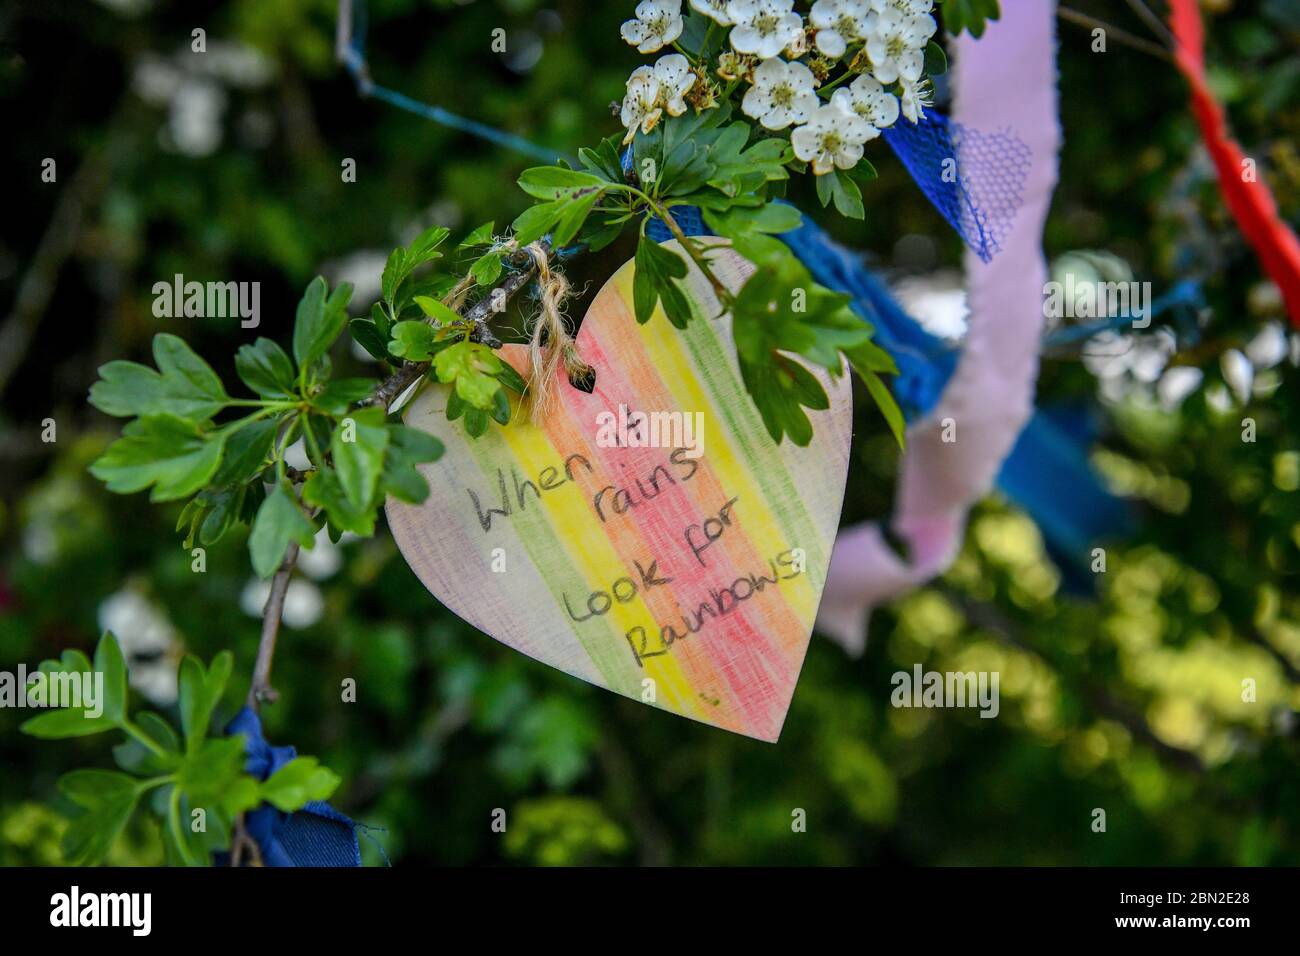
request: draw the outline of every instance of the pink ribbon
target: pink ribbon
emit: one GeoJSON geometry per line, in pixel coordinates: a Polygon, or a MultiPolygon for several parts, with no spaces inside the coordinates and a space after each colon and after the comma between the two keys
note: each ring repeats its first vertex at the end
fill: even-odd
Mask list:
{"type": "Polygon", "coordinates": [[[987,264],[969,249],[965,257],[970,315],[969,331],[957,369],[933,413],[909,427],[892,529],[908,546],[910,561],[898,557],[874,522],[852,527],[838,535],[816,625],[854,655],[863,652],[870,610],[932,579],[950,566],[960,548],[969,508],[988,491],[1032,411],[1048,269],[1042,248],[1043,229],[1057,179],[1061,136],[1057,107],[1055,0],[1019,0],[1003,4],[1002,19],[991,23],[979,41],[964,33],[955,43],[955,122],[971,130],[1008,130],[1029,146],[1031,161],[1020,210],[997,255],[987,264]]]}

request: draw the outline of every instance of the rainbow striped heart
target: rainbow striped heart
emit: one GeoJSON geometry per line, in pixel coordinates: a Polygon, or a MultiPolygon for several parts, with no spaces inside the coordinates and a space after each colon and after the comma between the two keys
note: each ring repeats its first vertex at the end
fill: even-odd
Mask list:
{"type": "MultiPolygon", "coordinates": [[[[644,327],[634,322],[632,262],[610,277],[588,310],[576,341],[580,354],[596,371],[590,395],[561,380],[545,422],[534,426],[524,415],[474,441],[444,415],[447,386],[431,385],[411,404],[405,422],[440,437],[447,449],[441,460],[422,467],[432,493],[419,507],[390,500],[386,509],[394,537],[416,575],[440,601],[472,625],[519,651],[581,679],[671,712],[763,740],[778,739],[802,664],[825,579],[842,503],[852,424],[849,376],[833,380],[816,370],[831,399],[830,410],[815,414],[816,435],[807,448],[772,441],[741,382],[728,317],[713,318],[699,305],[712,295],[705,277],[692,265],[685,285],[695,316],[685,331],[674,330],[660,311],[644,327]]],[[[736,290],[753,268],[731,251],[719,250],[711,258],[721,281],[736,290]]],[[[523,373],[528,364],[524,348],[508,345],[501,354],[523,373]]]]}

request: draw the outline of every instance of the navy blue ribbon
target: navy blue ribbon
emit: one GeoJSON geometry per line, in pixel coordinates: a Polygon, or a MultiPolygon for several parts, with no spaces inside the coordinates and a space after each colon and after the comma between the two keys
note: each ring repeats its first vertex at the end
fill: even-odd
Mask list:
{"type": "MultiPolygon", "coordinates": [[[[312,801],[294,813],[286,813],[266,803],[245,814],[245,828],[258,847],[264,865],[272,867],[360,867],[361,859],[357,831],[359,825],[324,801],[312,801]]],[[[225,728],[228,735],[243,734],[246,742],[246,772],[260,780],[265,780],[297,756],[294,746],[272,746],[264,739],[259,716],[250,708],[244,707],[225,728]]]]}

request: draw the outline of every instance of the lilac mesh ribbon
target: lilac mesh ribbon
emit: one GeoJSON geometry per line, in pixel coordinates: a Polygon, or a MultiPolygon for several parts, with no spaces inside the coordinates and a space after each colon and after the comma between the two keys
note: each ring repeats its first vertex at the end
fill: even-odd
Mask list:
{"type": "MultiPolygon", "coordinates": [[[[1032,411],[1043,320],[1042,291],[1048,274],[1041,236],[1057,178],[1060,141],[1056,86],[1055,0],[1005,3],[1002,17],[977,41],[964,34],[956,43],[956,130],[1016,129],[1027,152],[1019,214],[991,234],[1002,253],[993,260],[987,248],[971,243],[966,259],[971,315],[967,341],[956,370],[934,411],[910,425],[893,528],[909,547],[908,560],[897,555],[874,522],[844,530],[836,540],[817,625],[851,652],[862,652],[871,607],[898,596],[945,571],[960,547],[970,506],[988,492],[1032,411]],[[955,441],[943,442],[946,418],[955,423],[955,441]]],[[[978,168],[979,163],[962,163],[962,145],[982,155],[987,143],[964,133],[955,139],[959,168],[978,168]]],[[[964,188],[974,190],[979,177],[973,175],[964,188]]]]}

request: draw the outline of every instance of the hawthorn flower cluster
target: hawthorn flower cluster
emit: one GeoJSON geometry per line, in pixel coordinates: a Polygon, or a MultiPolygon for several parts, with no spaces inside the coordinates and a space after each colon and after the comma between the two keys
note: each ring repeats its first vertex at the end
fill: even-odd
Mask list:
{"type": "Polygon", "coordinates": [[[853,168],[863,157],[864,145],[903,116],[915,124],[922,119],[931,88],[925,73],[925,51],[937,29],[931,0],[815,0],[805,15],[795,9],[795,0],[689,0],[689,9],[711,21],[708,35],[726,29],[725,43],[716,49],[706,43],[703,53],[695,57],[679,43],[686,25],[682,0],[642,0],[620,30],[624,39],[644,54],[674,48],[651,67],[641,66],[630,76],[620,115],[630,143],[638,131],[649,134],[665,113],[677,117],[691,104],[698,110],[712,108],[736,91],[742,112],[768,131],[788,131],[794,153],[818,175],[853,168]]]}

